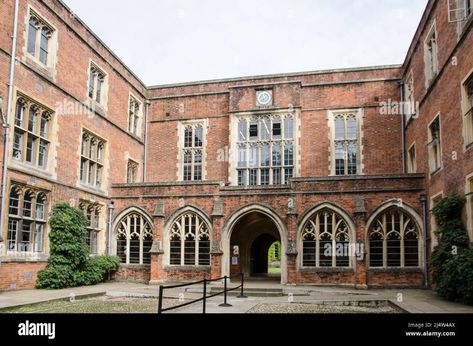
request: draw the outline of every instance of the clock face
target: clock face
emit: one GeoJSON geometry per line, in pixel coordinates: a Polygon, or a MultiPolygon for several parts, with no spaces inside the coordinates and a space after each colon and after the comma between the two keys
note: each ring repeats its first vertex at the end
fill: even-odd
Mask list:
{"type": "Polygon", "coordinates": [[[258,91],[256,96],[257,100],[257,105],[263,106],[267,106],[271,104],[272,102],[272,92],[270,91],[258,91]]]}

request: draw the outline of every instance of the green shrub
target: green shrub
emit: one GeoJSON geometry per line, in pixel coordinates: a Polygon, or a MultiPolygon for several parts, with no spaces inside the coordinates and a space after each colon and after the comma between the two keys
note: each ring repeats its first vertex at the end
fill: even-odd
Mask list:
{"type": "Polygon", "coordinates": [[[89,259],[89,248],[86,242],[86,230],[87,220],[81,209],[72,207],[67,202],[60,202],[54,207],[50,216],[49,221],[51,228],[49,235],[50,243],[50,254],[47,267],[38,273],[38,278],[36,284],[36,288],[47,288],[56,289],[86,285],[92,285],[103,281],[109,273],[117,270],[119,265],[119,257],[114,257],[100,256],[89,259]]]}
{"type": "Polygon", "coordinates": [[[436,219],[438,226],[436,233],[439,238],[439,244],[434,250],[431,257],[432,269],[432,279],[438,294],[446,299],[473,305],[473,252],[467,232],[462,222],[461,217],[462,210],[465,203],[465,198],[458,196],[449,196],[442,199],[433,209],[433,213],[436,219]]]}

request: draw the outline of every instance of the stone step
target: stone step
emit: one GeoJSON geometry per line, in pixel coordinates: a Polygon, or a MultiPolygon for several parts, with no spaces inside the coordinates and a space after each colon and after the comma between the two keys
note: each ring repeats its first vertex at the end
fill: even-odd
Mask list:
{"type": "MultiPolygon", "coordinates": [[[[244,289],[244,295],[251,297],[279,297],[287,295],[282,288],[278,288],[250,287],[244,289]]],[[[208,288],[208,294],[215,294],[223,291],[223,286],[212,286],[208,288]]],[[[198,288],[190,288],[186,289],[186,292],[191,293],[195,293],[202,294],[204,289],[200,287],[198,288]]],[[[240,295],[240,289],[235,290],[226,292],[228,296],[236,296],[240,295]]],[[[304,291],[297,291],[292,293],[294,297],[295,296],[305,296],[310,295],[304,291]]]]}

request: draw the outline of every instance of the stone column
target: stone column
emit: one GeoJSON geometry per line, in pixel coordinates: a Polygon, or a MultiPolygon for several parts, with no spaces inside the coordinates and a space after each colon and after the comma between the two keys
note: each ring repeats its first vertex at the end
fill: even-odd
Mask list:
{"type": "Polygon", "coordinates": [[[286,270],[287,276],[287,282],[285,283],[291,284],[296,283],[297,279],[297,247],[296,243],[297,235],[297,216],[295,201],[293,198],[288,198],[288,209],[286,221],[288,233],[288,238],[286,250],[287,260],[286,270]]]}
{"type": "Polygon", "coordinates": [[[164,279],[161,275],[164,263],[163,262],[164,253],[163,249],[164,233],[164,221],[165,215],[164,208],[164,204],[162,201],[158,201],[156,208],[153,214],[154,220],[154,227],[153,242],[152,247],[150,251],[151,257],[150,274],[150,278],[149,285],[155,285],[164,280],[164,279]]]}
{"type": "Polygon", "coordinates": [[[221,235],[223,224],[223,200],[215,200],[212,215],[212,227],[211,256],[211,279],[215,279],[221,277],[222,269],[222,257],[223,253],[221,243],[221,235]]]}
{"type": "Polygon", "coordinates": [[[365,237],[366,225],[366,214],[364,196],[356,196],[355,216],[356,238],[356,258],[355,287],[358,289],[368,289],[367,280],[367,274],[366,251],[365,247],[366,241],[365,237]]]}

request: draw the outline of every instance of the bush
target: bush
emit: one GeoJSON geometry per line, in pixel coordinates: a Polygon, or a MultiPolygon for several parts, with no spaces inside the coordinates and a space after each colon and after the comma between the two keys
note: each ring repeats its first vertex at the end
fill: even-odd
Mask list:
{"type": "Polygon", "coordinates": [[[71,207],[67,202],[60,202],[54,207],[50,216],[49,221],[51,228],[49,236],[50,242],[50,254],[47,266],[44,270],[39,272],[36,284],[36,288],[45,288],[58,289],[62,288],[96,284],[104,280],[107,274],[118,269],[119,263],[119,258],[102,256],[96,257],[89,259],[89,250],[86,240],[86,230],[87,220],[82,211],[78,208],[71,207]]]}
{"type": "Polygon", "coordinates": [[[473,304],[473,252],[467,232],[462,222],[461,217],[462,210],[465,203],[465,198],[458,196],[449,196],[442,199],[432,210],[438,224],[436,232],[439,238],[439,244],[434,250],[432,254],[431,260],[433,272],[432,279],[438,294],[446,299],[468,304],[473,304]]]}

